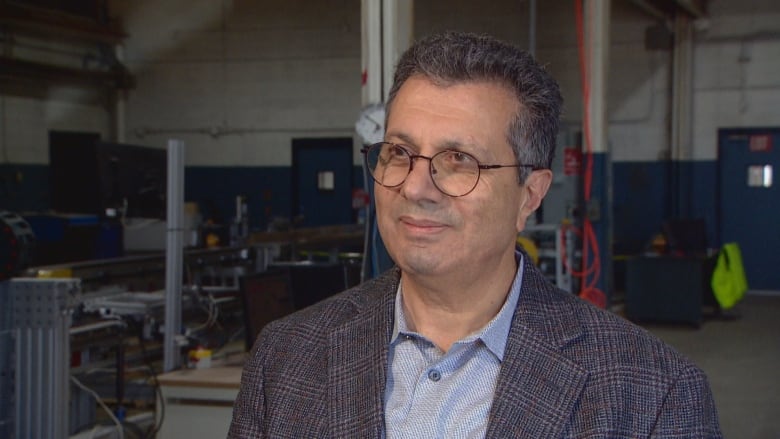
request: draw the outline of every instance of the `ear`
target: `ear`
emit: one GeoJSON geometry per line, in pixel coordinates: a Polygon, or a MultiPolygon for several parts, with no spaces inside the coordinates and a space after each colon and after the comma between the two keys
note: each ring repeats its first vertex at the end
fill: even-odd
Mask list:
{"type": "Polygon", "coordinates": [[[525,228],[525,224],[528,217],[539,208],[550,187],[552,180],[552,171],[548,169],[533,170],[526,180],[522,187],[523,194],[525,198],[521,204],[518,214],[517,225],[517,231],[520,232],[525,228]]]}

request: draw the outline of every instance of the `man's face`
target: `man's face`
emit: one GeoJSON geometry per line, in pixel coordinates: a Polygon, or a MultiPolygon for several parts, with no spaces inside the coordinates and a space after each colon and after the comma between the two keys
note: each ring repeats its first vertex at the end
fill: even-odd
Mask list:
{"type": "MultiPolygon", "coordinates": [[[[526,218],[537,208],[549,185],[550,171],[535,171],[523,186],[518,184],[518,170],[514,168],[483,170],[476,188],[464,197],[450,197],[440,192],[434,185],[429,172],[429,161],[417,158],[411,172],[400,187],[390,188],[375,184],[378,225],[389,254],[405,273],[427,276],[475,273],[514,258],[516,234],[524,227],[526,218]]],[[[519,108],[519,103],[506,88],[486,82],[473,82],[443,87],[438,86],[421,76],[412,76],[399,90],[389,110],[385,140],[406,146],[412,153],[430,157],[442,150],[452,149],[470,153],[482,164],[516,164],[516,159],[506,137],[510,120],[519,108]]]]}

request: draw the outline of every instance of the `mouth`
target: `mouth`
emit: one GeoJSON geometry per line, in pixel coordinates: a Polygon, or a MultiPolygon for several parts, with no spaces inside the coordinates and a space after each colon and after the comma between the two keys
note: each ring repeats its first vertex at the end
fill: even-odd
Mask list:
{"type": "Polygon", "coordinates": [[[449,227],[446,223],[428,219],[411,217],[409,216],[400,216],[399,221],[404,227],[413,232],[420,233],[437,233],[449,227]]]}

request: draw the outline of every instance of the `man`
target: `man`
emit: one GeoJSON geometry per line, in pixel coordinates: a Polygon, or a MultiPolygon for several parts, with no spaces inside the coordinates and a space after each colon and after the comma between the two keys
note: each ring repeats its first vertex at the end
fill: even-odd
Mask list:
{"type": "Polygon", "coordinates": [[[648,333],[551,285],[515,245],[517,233],[524,229],[526,219],[538,208],[551,183],[551,164],[562,100],[556,82],[524,52],[489,37],[449,32],[419,41],[400,58],[388,101],[385,141],[363,150],[374,180],[378,228],[396,267],[371,281],[267,326],[259,337],[246,364],[229,437],[387,437],[391,438],[510,437],[542,438],[563,437],[720,437],[717,415],[706,379],[700,370],[648,333]]]}

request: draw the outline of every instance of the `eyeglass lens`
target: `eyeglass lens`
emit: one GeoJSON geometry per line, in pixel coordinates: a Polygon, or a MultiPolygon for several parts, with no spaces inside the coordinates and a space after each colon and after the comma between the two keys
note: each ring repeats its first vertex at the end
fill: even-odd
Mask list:
{"type": "Polygon", "coordinates": [[[429,169],[433,182],[440,191],[451,196],[462,196],[472,191],[478,182],[480,173],[479,164],[475,158],[468,154],[462,152],[447,150],[439,152],[432,157],[414,156],[407,150],[401,146],[390,143],[380,143],[371,146],[366,153],[367,165],[374,179],[383,186],[394,187],[401,185],[406,179],[412,168],[412,161],[420,158],[430,160],[429,169]]]}

